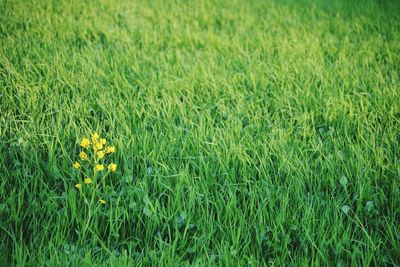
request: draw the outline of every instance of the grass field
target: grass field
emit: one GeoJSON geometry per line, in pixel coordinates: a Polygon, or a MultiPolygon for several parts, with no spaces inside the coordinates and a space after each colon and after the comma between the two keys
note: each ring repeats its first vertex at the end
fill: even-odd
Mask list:
{"type": "Polygon", "coordinates": [[[387,266],[400,264],[400,1],[260,1],[161,1],[98,0],[94,1],[0,0],[0,266],[131,266],[135,265],[170,266],[188,265],[203,266],[327,266],[387,266]],[[79,159],[81,139],[89,137],[96,131],[116,148],[116,152],[107,154],[105,164],[116,162],[116,172],[98,171],[93,177],[74,169],[72,164],[78,160],[82,170],[92,170],[88,162],[79,159]],[[105,173],[109,175],[101,182],[96,176],[105,173]],[[93,181],[88,185],[82,182],[87,175],[93,181]]]}

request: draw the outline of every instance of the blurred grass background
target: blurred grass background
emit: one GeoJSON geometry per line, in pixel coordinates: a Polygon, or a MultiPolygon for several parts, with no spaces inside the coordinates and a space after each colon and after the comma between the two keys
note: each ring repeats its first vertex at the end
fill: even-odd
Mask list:
{"type": "Polygon", "coordinates": [[[400,71],[400,1],[238,1],[120,1],[106,0],[84,1],[18,1],[0,0],[0,266],[148,265],[293,266],[328,265],[400,265],[400,146],[400,71]],[[77,178],[71,167],[77,155],[79,140],[96,130],[117,147],[118,172],[112,176],[105,196],[108,204],[91,222],[90,235],[82,236],[80,230],[85,217],[82,200],[73,187],[77,178]]]}

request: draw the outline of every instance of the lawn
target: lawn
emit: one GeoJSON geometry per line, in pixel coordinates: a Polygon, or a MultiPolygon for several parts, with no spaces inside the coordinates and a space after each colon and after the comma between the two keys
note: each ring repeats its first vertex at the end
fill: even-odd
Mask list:
{"type": "Polygon", "coordinates": [[[170,1],[96,0],[92,1],[0,0],[0,266],[264,266],[400,266],[400,1],[366,1],[216,0],[170,1]]]}

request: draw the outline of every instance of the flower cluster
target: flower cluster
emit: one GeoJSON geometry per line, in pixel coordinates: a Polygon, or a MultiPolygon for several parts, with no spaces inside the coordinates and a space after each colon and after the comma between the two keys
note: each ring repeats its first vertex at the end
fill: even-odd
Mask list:
{"type": "MultiPolygon", "coordinates": [[[[105,184],[105,179],[108,174],[117,170],[117,164],[110,162],[108,156],[116,151],[116,148],[113,146],[106,146],[107,140],[103,138],[100,138],[99,134],[95,132],[92,134],[91,138],[83,138],[80,143],[81,150],[79,154],[79,160],[73,163],[72,167],[80,172],[82,178],[83,176],[83,182],[79,182],[75,184],[75,188],[81,192],[87,187],[89,191],[91,191],[93,197],[96,190],[102,182],[105,184]],[[84,188],[82,184],[86,185],[84,188]]],[[[105,205],[106,201],[100,197],[99,201],[100,205],[105,205]]]]}

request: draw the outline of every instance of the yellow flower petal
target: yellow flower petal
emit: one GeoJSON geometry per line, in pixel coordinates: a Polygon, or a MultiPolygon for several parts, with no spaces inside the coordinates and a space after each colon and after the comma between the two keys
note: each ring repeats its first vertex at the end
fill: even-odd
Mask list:
{"type": "Polygon", "coordinates": [[[92,134],[91,139],[93,144],[97,144],[98,142],[99,136],[100,135],[96,132],[92,134]]]}
{"type": "Polygon", "coordinates": [[[88,155],[84,152],[83,151],[79,153],[79,157],[83,160],[87,160],[88,159],[88,155]]]}
{"type": "Polygon", "coordinates": [[[98,158],[100,159],[104,157],[105,155],[106,154],[102,151],[98,151],[97,154],[98,158]]]}
{"type": "Polygon", "coordinates": [[[90,140],[86,138],[83,138],[80,144],[80,146],[84,148],[88,148],[90,145],[90,140]]]}
{"type": "Polygon", "coordinates": [[[100,164],[98,164],[95,166],[95,170],[97,171],[101,171],[104,170],[104,165],[100,164]]]}
{"type": "Polygon", "coordinates": [[[101,150],[103,148],[103,144],[99,143],[96,143],[94,146],[94,148],[97,152],[97,150],[101,150]]]}
{"type": "Polygon", "coordinates": [[[113,146],[108,146],[107,148],[106,146],[105,152],[108,153],[114,153],[116,150],[117,149],[113,146]]]}
{"type": "Polygon", "coordinates": [[[108,169],[113,172],[116,171],[117,167],[117,164],[113,163],[112,163],[108,165],[108,169]]]}
{"type": "Polygon", "coordinates": [[[81,166],[79,162],[75,162],[73,165],[73,168],[78,169],[80,169],[81,166]]]}

